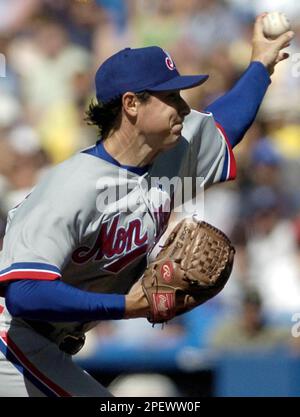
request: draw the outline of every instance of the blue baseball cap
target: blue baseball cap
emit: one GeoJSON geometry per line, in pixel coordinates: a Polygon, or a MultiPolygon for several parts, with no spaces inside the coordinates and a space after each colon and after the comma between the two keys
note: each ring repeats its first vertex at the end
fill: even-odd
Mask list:
{"type": "Polygon", "coordinates": [[[152,46],[136,49],[126,48],[108,58],[99,68],[96,73],[95,79],[97,100],[105,104],[119,97],[127,91],[136,92],[146,91],[153,92],[188,89],[202,84],[208,79],[208,75],[187,75],[181,76],[177,70],[175,65],[169,54],[161,48],[156,46],[152,46]]]}

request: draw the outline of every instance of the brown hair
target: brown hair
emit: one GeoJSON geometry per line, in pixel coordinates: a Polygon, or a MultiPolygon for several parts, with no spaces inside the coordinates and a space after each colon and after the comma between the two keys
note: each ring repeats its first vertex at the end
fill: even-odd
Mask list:
{"type": "MultiPolygon", "coordinates": [[[[101,139],[104,139],[112,129],[117,129],[120,125],[121,120],[120,118],[122,106],[122,97],[119,97],[105,104],[98,102],[96,103],[92,100],[86,113],[85,121],[90,125],[94,125],[97,126],[101,139]]],[[[150,96],[150,92],[144,91],[139,93],[135,93],[138,98],[141,102],[147,102],[150,96]]]]}

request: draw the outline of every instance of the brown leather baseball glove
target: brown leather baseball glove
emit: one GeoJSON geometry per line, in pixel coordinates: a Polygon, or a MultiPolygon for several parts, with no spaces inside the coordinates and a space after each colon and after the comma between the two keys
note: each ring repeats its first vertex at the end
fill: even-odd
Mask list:
{"type": "Polygon", "coordinates": [[[225,285],[231,273],[235,250],[227,236],[215,227],[205,222],[192,219],[183,219],[172,232],[155,260],[147,268],[142,278],[142,287],[150,306],[150,313],[148,320],[152,323],[162,323],[180,314],[184,313],[205,302],[220,292],[225,285]]]}

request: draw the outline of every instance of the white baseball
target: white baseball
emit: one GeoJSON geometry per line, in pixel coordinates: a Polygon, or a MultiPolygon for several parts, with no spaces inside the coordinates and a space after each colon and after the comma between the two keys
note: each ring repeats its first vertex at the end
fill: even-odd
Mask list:
{"type": "Polygon", "coordinates": [[[263,29],[265,36],[269,38],[274,39],[278,37],[282,34],[290,30],[291,28],[290,22],[286,15],[283,13],[276,11],[267,14],[263,19],[263,29]]]}

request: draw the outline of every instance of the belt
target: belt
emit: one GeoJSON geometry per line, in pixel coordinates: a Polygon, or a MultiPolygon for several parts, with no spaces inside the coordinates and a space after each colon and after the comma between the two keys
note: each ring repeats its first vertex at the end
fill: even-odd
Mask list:
{"type": "MultiPolygon", "coordinates": [[[[85,335],[75,336],[76,335],[67,334],[63,339],[58,345],[59,349],[68,354],[73,355],[77,354],[81,350],[85,343],[85,339],[86,339],[85,335]]],[[[53,341],[50,336],[55,329],[55,327],[50,323],[42,321],[34,320],[24,320],[30,327],[38,333],[45,337],[51,341],[53,341]]]]}

